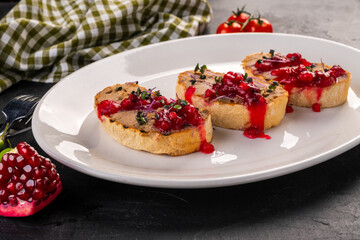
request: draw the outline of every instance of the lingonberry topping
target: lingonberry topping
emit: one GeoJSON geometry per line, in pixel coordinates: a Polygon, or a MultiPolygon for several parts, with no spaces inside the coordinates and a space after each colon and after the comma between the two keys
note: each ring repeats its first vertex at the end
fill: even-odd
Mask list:
{"type": "Polygon", "coordinates": [[[4,154],[0,163],[0,215],[7,216],[25,216],[33,214],[44,207],[60,193],[62,187],[59,175],[51,161],[38,155],[34,148],[24,142],[22,142],[17,145],[17,153],[6,153],[4,154]],[[33,203],[33,199],[38,200],[37,204],[33,203]]]}
{"type": "Polygon", "coordinates": [[[260,72],[262,72],[269,71],[274,69],[286,67],[297,66],[301,64],[306,66],[310,66],[312,64],[302,57],[300,53],[290,53],[285,56],[277,55],[275,55],[269,58],[263,58],[258,60],[255,64],[255,68],[260,72]]]}
{"type": "Polygon", "coordinates": [[[251,126],[246,130],[244,131],[244,135],[251,138],[271,138],[263,133],[264,125],[267,103],[264,97],[262,96],[260,88],[256,87],[252,79],[240,73],[232,72],[230,71],[223,76],[221,82],[218,82],[211,87],[213,88],[206,90],[204,96],[205,100],[211,102],[217,99],[225,98],[226,99],[230,99],[236,102],[240,102],[244,104],[247,108],[250,114],[250,122],[251,126]],[[252,129],[250,134],[248,134],[250,128],[252,129]]]}
{"type": "Polygon", "coordinates": [[[294,87],[321,87],[323,88],[331,85],[336,82],[336,78],[341,76],[345,74],[345,71],[341,67],[337,65],[333,66],[330,70],[326,71],[319,70],[312,72],[307,69],[304,65],[300,65],[294,68],[288,68],[276,69],[271,71],[271,75],[276,76],[275,79],[285,86],[285,88],[294,87]]]}
{"type": "Polygon", "coordinates": [[[157,92],[157,94],[150,91],[143,91],[138,88],[138,90],[133,92],[126,98],[121,101],[121,103],[115,102],[116,101],[105,100],[99,103],[97,107],[98,117],[100,119],[102,115],[109,116],[116,113],[120,111],[139,110],[150,109],[148,110],[153,110],[163,106],[168,103],[166,98],[162,96],[157,92]]]}
{"type": "Polygon", "coordinates": [[[201,116],[194,106],[190,104],[186,103],[186,105],[182,100],[178,100],[167,105],[165,105],[164,109],[163,109],[156,113],[156,117],[154,126],[160,130],[160,132],[165,134],[175,130],[179,130],[183,129],[187,125],[194,126],[194,127],[198,126],[204,122],[203,118],[201,116]]]}
{"type": "Polygon", "coordinates": [[[114,101],[109,100],[105,100],[101,102],[100,102],[97,107],[98,118],[100,119],[102,115],[106,116],[110,116],[110,115],[115,113],[119,111],[121,108],[120,104],[114,101]]]}

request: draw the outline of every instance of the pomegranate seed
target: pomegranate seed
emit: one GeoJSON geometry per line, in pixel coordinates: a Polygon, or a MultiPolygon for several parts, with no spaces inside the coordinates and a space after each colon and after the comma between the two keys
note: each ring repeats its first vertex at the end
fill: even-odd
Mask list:
{"type": "Polygon", "coordinates": [[[52,165],[51,167],[51,163],[50,159],[46,158],[45,158],[43,163],[44,165],[47,169],[51,169],[52,165]]]}
{"type": "Polygon", "coordinates": [[[15,172],[14,168],[10,167],[8,167],[7,170],[7,174],[8,176],[12,176],[15,172]]]}
{"type": "Polygon", "coordinates": [[[17,199],[14,195],[10,195],[8,198],[8,202],[10,206],[16,206],[18,204],[18,200],[17,199]]]}
{"type": "Polygon", "coordinates": [[[41,178],[46,175],[46,171],[47,171],[45,167],[43,166],[39,167],[35,167],[33,171],[33,174],[35,178],[41,178]]]}
{"type": "Polygon", "coordinates": [[[49,177],[51,180],[55,180],[56,178],[57,173],[56,169],[52,168],[49,172],[49,177]]]}
{"type": "Polygon", "coordinates": [[[51,181],[48,187],[48,192],[53,192],[51,191],[55,190],[56,186],[57,186],[57,182],[58,181],[54,180],[52,181],[51,181]]]}
{"type": "Polygon", "coordinates": [[[0,162],[0,173],[3,171],[4,167],[4,163],[2,162],[0,162]]]}
{"type": "Polygon", "coordinates": [[[22,168],[25,164],[26,162],[23,156],[19,155],[16,157],[16,165],[18,168],[22,168]]]}
{"type": "Polygon", "coordinates": [[[44,177],[43,181],[43,185],[42,189],[45,190],[48,185],[49,185],[50,181],[48,177],[44,177]]]}
{"type": "Polygon", "coordinates": [[[11,183],[8,183],[6,189],[11,193],[15,193],[16,192],[15,185],[13,182],[9,182],[11,183]]]}
{"type": "Polygon", "coordinates": [[[29,199],[29,195],[24,188],[20,190],[17,194],[17,195],[20,199],[25,200],[25,201],[29,199]]]}
{"type": "Polygon", "coordinates": [[[0,203],[4,203],[2,202],[7,201],[8,197],[8,192],[4,189],[0,189],[0,203]]]}
{"type": "Polygon", "coordinates": [[[25,174],[29,176],[31,172],[32,168],[30,165],[27,165],[23,167],[23,170],[25,174]]]}
{"type": "Polygon", "coordinates": [[[7,184],[8,180],[8,179],[5,175],[1,174],[0,175],[0,187],[2,187],[7,184]]]}
{"type": "Polygon", "coordinates": [[[1,161],[3,164],[7,163],[8,159],[9,153],[5,153],[7,154],[4,154],[1,161]]]}
{"type": "Polygon", "coordinates": [[[19,154],[28,159],[35,155],[36,154],[37,154],[34,148],[32,147],[28,144],[24,142],[22,142],[18,144],[17,147],[19,154]]]}
{"type": "Polygon", "coordinates": [[[16,161],[15,163],[16,158],[16,154],[14,154],[10,153],[8,156],[8,165],[12,167],[16,166],[16,161]]]}
{"type": "Polygon", "coordinates": [[[44,187],[44,183],[43,179],[39,178],[41,179],[37,179],[36,178],[35,183],[36,188],[42,189],[44,187]]]}
{"type": "Polygon", "coordinates": [[[17,182],[21,180],[20,179],[19,176],[13,175],[11,178],[12,183],[13,182],[17,182]]]}
{"type": "Polygon", "coordinates": [[[33,179],[29,179],[26,183],[25,186],[28,191],[31,192],[34,190],[35,184],[34,180],[33,179]]]}
{"type": "Polygon", "coordinates": [[[56,176],[56,181],[59,182],[60,180],[60,176],[58,172],[56,176]]]}
{"type": "Polygon", "coordinates": [[[26,179],[27,181],[27,176],[25,174],[21,174],[19,178],[19,181],[23,183],[25,183],[26,179]]]}
{"type": "Polygon", "coordinates": [[[45,193],[41,190],[37,188],[35,188],[35,190],[33,192],[33,199],[38,200],[39,200],[45,197],[46,195],[46,193],[45,193]]]}
{"type": "Polygon", "coordinates": [[[23,189],[23,184],[19,182],[15,184],[15,188],[17,191],[21,191],[19,190],[23,189]]]}

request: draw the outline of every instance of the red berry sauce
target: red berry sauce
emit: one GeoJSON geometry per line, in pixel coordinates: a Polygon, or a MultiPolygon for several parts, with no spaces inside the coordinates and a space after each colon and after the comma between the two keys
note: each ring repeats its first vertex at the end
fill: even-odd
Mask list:
{"type": "Polygon", "coordinates": [[[207,142],[206,139],[205,121],[204,120],[198,111],[193,105],[189,104],[185,101],[181,100],[177,100],[167,105],[163,109],[156,113],[155,118],[155,122],[154,126],[159,129],[161,133],[165,134],[169,134],[173,131],[180,130],[186,126],[190,126],[197,127],[200,133],[200,137],[201,141],[200,151],[204,153],[211,153],[215,150],[212,144],[207,142]]]}
{"type": "Polygon", "coordinates": [[[262,57],[264,58],[258,60],[255,64],[255,68],[260,72],[264,72],[279,68],[295,66],[302,64],[306,66],[310,66],[312,64],[306,60],[307,59],[302,58],[301,54],[297,53],[290,53],[285,56],[277,55],[275,55],[269,58],[265,57],[262,57]]]}
{"type": "Polygon", "coordinates": [[[294,110],[292,106],[291,105],[287,105],[286,108],[286,113],[292,113],[294,110]]]}
{"type": "Polygon", "coordinates": [[[150,110],[154,110],[164,106],[169,101],[163,96],[158,96],[153,93],[145,91],[140,91],[140,89],[136,92],[132,92],[127,98],[123,99],[121,103],[114,101],[109,100],[105,100],[99,103],[97,107],[98,117],[100,120],[102,115],[109,117],[110,116],[120,111],[138,110],[142,110],[146,109],[150,110]]]}
{"type": "Polygon", "coordinates": [[[98,118],[99,118],[100,120],[102,115],[107,116],[109,116],[121,110],[121,105],[115,101],[105,100],[98,104],[97,109],[98,118]]]}
{"type": "Polygon", "coordinates": [[[248,82],[244,79],[244,75],[240,73],[235,73],[230,71],[224,75],[220,83],[219,82],[213,85],[212,89],[209,89],[205,92],[204,97],[207,101],[211,101],[218,98],[224,97],[232,99],[236,101],[242,102],[248,109],[250,113],[250,122],[251,126],[247,129],[245,129],[244,134],[246,137],[253,138],[265,138],[269,140],[270,136],[264,134],[264,125],[267,103],[264,97],[260,94],[260,89],[255,86],[253,82],[248,82]]]}
{"type": "MultiPolygon", "coordinates": [[[[301,64],[299,66],[292,68],[283,68],[275,69],[271,71],[271,75],[276,76],[275,80],[281,83],[290,95],[293,88],[305,88],[316,87],[317,97],[317,101],[319,101],[321,97],[323,89],[335,83],[337,78],[345,74],[345,72],[339,65],[335,65],[327,71],[323,71],[317,70],[313,72],[308,68],[301,64]]],[[[316,112],[320,111],[320,103],[314,103],[319,106],[313,106],[313,110],[316,112]]]]}
{"type": "Polygon", "coordinates": [[[192,103],[192,98],[195,92],[196,88],[191,86],[186,90],[185,95],[185,100],[189,102],[191,105],[192,103]]]}

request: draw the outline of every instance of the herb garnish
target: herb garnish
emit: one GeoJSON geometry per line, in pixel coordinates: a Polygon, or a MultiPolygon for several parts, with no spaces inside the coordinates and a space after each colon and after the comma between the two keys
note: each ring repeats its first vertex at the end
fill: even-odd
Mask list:
{"type": "Polygon", "coordinates": [[[253,80],[250,76],[249,78],[247,73],[246,72],[243,76],[245,82],[249,83],[253,82],[253,80]]]}
{"type": "Polygon", "coordinates": [[[136,119],[139,125],[145,125],[147,122],[147,120],[144,114],[140,111],[138,111],[136,117],[136,119]]]}
{"type": "Polygon", "coordinates": [[[183,107],[180,105],[174,105],[174,108],[178,110],[179,110],[183,107]]]}
{"type": "Polygon", "coordinates": [[[120,87],[118,87],[117,86],[116,91],[121,91],[122,89],[121,85],[120,87]]]}
{"type": "Polygon", "coordinates": [[[216,83],[220,83],[220,85],[222,81],[222,77],[218,76],[220,77],[216,76],[215,75],[215,79],[214,79],[216,83]]]}
{"type": "Polygon", "coordinates": [[[271,54],[271,57],[274,57],[275,50],[271,49],[270,49],[269,53],[271,54]]]}
{"type": "Polygon", "coordinates": [[[313,64],[309,65],[311,66],[306,66],[306,68],[307,70],[312,72],[314,67],[316,66],[313,64]]]}
{"type": "Polygon", "coordinates": [[[252,81],[254,80],[250,77],[248,77],[244,80],[248,83],[254,82],[252,81]]]}
{"type": "Polygon", "coordinates": [[[149,94],[145,91],[143,91],[141,95],[141,98],[142,100],[149,99],[149,95],[151,94],[149,94]]]}
{"type": "Polygon", "coordinates": [[[279,83],[277,81],[273,81],[271,85],[269,85],[268,90],[273,91],[271,90],[275,90],[278,85],[279,87],[279,83]]]}
{"type": "Polygon", "coordinates": [[[196,82],[196,80],[190,80],[190,81],[193,86],[196,82]]]}
{"type": "Polygon", "coordinates": [[[153,93],[157,96],[162,96],[160,92],[160,90],[158,90],[153,93]]]}
{"type": "Polygon", "coordinates": [[[207,68],[207,66],[205,65],[201,65],[203,66],[199,67],[199,63],[197,63],[197,65],[195,67],[194,72],[197,73],[195,72],[200,71],[201,75],[200,73],[200,79],[206,79],[206,75],[204,75],[204,73],[207,68]]]}
{"type": "Polygon", "coordinates": [[[260,64],[263,62],[260,58],[258,61],[257,59],[257,63],[260,64]]]}
{"type": "Polygon", "coordinates": [[[181,105],[185,106],[189,103],[185,100],[180,99],[178,100],[181,105]]]}

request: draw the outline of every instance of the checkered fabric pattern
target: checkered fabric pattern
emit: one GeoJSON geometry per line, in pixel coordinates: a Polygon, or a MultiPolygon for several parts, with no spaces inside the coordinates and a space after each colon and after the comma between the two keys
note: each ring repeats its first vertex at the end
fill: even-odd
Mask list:
{"type": "Polygon", "coordinates": [[[17,82],[21,80],[27,80],[45,82],[57,82],[69,74],[86,65],[114,54],[130,49],[150,44],[168,40],[193,36],[199,33],[211,19],[212,12],[208,0],[85,0],[21,0],[0,22],[0,92],[17,82]]]}

